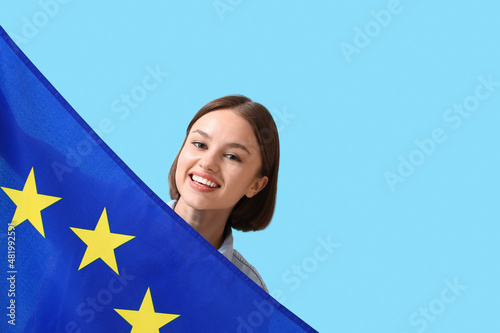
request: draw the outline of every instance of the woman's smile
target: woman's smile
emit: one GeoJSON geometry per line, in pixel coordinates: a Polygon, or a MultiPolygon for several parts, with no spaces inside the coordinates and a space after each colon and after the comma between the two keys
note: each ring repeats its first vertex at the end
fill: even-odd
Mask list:
{"type": "Polygon", "coordinates": [[[199,172],[194,172],[189,175],[189,177],[191,180],[190,185],[194,190],[202,192],[211,192],[215,191],[221,187],[221,186],[215,178],[205,173],[199,172]]]}

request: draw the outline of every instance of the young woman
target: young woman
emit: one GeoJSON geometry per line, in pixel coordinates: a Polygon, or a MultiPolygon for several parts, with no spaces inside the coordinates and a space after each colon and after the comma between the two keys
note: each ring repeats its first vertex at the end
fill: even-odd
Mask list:
{"type": "Polygon", "coordinates": [[[168,205],[222,254],[258,285],[267,291],[266,286],[257,270],[244,259],[242,255],[233,248],[232,228],[244,231],[255,231],[264,229],[269,225],[274,211],[276,198],[279,163],[279,140],[276,125],[269,111],[263,106],[243,96],[233,95],[220,98],[210,102],[201,108],[188,125],[185,139],[181,149],[173,163],[169,175],[170,196],[173,200],[168,205]]]}

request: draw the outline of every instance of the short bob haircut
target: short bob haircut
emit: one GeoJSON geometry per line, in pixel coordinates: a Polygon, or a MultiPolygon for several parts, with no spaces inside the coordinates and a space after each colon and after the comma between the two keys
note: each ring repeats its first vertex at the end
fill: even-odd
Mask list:
{"type": "MultiPolygon", "coordinates": [[[[243,231],[255,231],[265,229],[269,224],[272,218],[275,208],[280,154],[278,133],[276,125],[269,111],[262,105],[242,95],[230,95],[213,100],[201,108],[192,119],[187,128],[186,137],[182,145],[181,150],[184,146],[188,135],[195,122],[203,116],[213,111],[225,109],[230,110],[247,120],[252,127],[260,149],[262,160],[261,176],[268,176],[268,181],[265,187],[257,194],[251,198],[245,196],[240,199],[233,209],[229,217],[227,222],[232,228],[243,231]]],[[[170,189],[170,195],[172,199],[179,200],[180,194],[176,185],[175,177],[180,150],[171,167],[168,178],[170,189]]]]}

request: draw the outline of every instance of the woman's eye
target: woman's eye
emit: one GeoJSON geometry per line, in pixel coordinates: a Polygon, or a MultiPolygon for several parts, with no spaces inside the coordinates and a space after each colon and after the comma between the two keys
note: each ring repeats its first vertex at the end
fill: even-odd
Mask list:
{"type": "Polygon", "coordinates": [[[206,147],[206,145],[204,143],[200,142],[192,142],[193,145],[197,148],[201,149],[205,149],[206,147]]]}
{"type": "Polygon", "coordinates": [[[241,160],[237,155],[231,154],[226,154],[226,157],[231,160],[238,161],[236,162],[241,162],[241,160]]]}

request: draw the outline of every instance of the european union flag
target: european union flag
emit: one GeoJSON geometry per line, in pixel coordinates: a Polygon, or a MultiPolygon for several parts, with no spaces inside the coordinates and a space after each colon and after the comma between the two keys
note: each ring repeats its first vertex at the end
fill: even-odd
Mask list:
{"type": "Polygon", "coordinates": [[[314,330],[271,297],[241,272],[181,219],[128,168],[79,116],[0,28],[0,200],[3,277],[1,287],[3,316],[0,331],[39,332],[263,332],[309,332],[314,330]]]}

